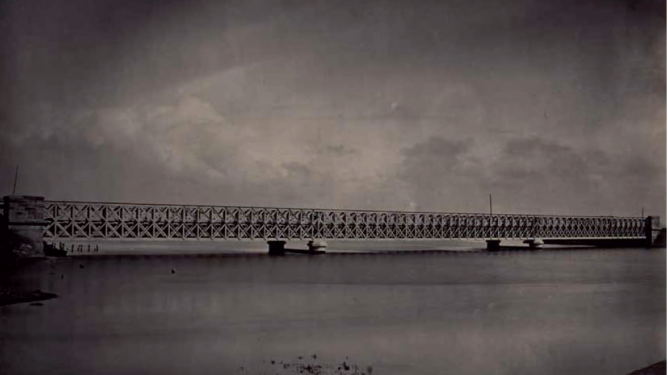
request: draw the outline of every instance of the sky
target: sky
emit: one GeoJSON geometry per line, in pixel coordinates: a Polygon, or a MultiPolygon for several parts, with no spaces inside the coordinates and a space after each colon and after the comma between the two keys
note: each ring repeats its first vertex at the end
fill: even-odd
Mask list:
{"type": "Polygon", "coordinates": [[[171,0],[17,0],[0,2],[0,194],[12,194],[16,165],[20,165],[16,193],[63,200],[461,212],[488,212],[489,194],[493,195],[495,213],[638,216],[643,212],[666,217],[666,15],[664,0],[420,0],[241,0],[237,1],[171,0]]]}

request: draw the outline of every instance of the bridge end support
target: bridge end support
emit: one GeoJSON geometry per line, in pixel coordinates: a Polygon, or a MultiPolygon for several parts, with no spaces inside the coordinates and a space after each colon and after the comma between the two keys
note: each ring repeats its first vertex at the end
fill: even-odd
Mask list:
{"type": "Polygon", "coordinates": [[[277,240],[275,241],[268,241],[269,249],[269,255],[284,255],[285,253],[285,247],[286,241],[283,241],[277,240]]]}
{"type": "Polygon", "coordinates": [[[27,258],[44,257],[43,233],[43,229],[46,224],[44,217],[45,217],[44,197],[38,196],[30,196],[12,195],[3,197],[3,207],[0,228],[0,249],[3,253],[2,256],[13,256],[21,258],[27,258]]]}
{"type": "Polygon", "coordinates": [[[665,246],[665,232],[666,231],[662,232],[661,224],[661,220],[660,216],[648,216],[645,220],[645,227],[646,247],[661,247],[665,246]]]}
{"type": "Polygon", "coordinates": [[[500,246],[501,240],[487,240],[487,251],[496,251],[500,250],[500,246]]]}

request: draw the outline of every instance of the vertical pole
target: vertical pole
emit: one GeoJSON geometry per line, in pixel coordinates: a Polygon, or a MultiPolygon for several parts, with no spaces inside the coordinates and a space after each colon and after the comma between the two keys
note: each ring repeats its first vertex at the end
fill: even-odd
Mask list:
{"type": "Polygon", "coordinates": [[[15,177],[14,182],[12,195],[15,195],[17,183],[19,168],[19,164],[17,164],[15,172],[15,177]]]}
{"type": "Polygon", "coordinates": [[[641,217],[645,218],[643,217],[645,217],[644,214],[644,207],[642,207],[641,212],[641,217]]]}
{"type": "Polygon", "coordinates": [[[493,195],[489,194],[489,203],[490,211],[490,215],[491,217],[493,213],[492,206],[492,196],[493,195]]]}

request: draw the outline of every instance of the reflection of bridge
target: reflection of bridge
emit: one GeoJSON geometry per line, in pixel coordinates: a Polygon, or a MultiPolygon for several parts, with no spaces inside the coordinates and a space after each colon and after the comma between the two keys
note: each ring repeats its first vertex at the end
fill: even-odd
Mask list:
{"type": "Polygon", "coordinates": [[[501,239],[529,240],[536,244],[543,240],[640,240],[651,239],[653,230],[658,224],[658,218],[595,216],[590,217],[535,215],[378,211],[212,206],[132,204],[55,201],[43,201],[41,197],[5,196],[5,216],[10,224],[20,221],[16,219],[26,207],[34,207],[27,215],[31,215],[40,223],[43,239],[51,241],[70,239],[104,240],[111,239],[155,240],[202,240],[264,240],[270,242],[270,250],[282,252],[284,240],[313,240],[323,248],[325,239],[345,240],[350,239],[481,239],[496,247],[501,239]]]}

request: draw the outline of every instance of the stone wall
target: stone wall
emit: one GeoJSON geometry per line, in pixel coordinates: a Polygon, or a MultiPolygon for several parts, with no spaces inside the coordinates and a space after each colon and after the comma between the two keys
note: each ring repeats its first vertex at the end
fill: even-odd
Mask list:
{"type": "Polygon", "coordinates": [[[15,195],[11,196],[5,196],[3,200],[3,210],[1,228],[1,250],[7,255],[12,254],[19,257],[40,257],[44,256],[43,238],[43,228],[45,224],[44,215],[44,197],[34,196],[22,196],[15,195]]]}
{"type": "MultiPolygon", "coordinates": [[[[662,229],[660,216],[650,216],[646,218],[646,225],[645,229],[646,233],[647,246],[662,246],[662,242],[665,243],[665,239],[661,238],[662,229]]],[[[665,233],[663,237],[665,238],[665,233]]]]}

